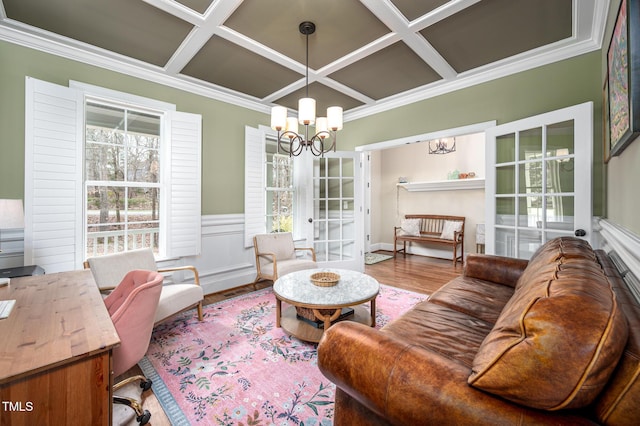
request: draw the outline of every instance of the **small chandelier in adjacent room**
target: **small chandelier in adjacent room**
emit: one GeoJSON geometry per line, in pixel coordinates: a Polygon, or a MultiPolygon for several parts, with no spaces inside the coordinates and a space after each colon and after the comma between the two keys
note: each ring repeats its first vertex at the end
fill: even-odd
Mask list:
{"type": "Polygon", "coordinates": [[[278,152],[283,151],[291,156],[298,156],[305,150],[309,150],[314,156],[321,156],[327,152],[336,150],[336,133],[343,128],[343,109],[337,105],[327,108],[327,117],[316,117],[315,110],[315,99],[309,97],[308,91],[309,87],[308,75],[309,71],[309,35],[313,34],[316,28],[314,23],[306,21],[299,24],[299,32],[306,36],[306,97],[299,100],[298,109],[298,118],[292,117],[287,117],[288,108],[281,106],[273,106],[271,112],[271,127],[278,132],[278,152]],[[315,134],[310,135],[310,126],[315,125],[315,134]],[[299,133],[299,124],[304,125],[304,133],[299,133]]]}
{"type": "Polygon", "coordinates": [[[456,142],[455,138],[445,138],[434,140],[428,141],[429,149],[428,154],[446,154],[451,153],[456,151],[456,142]]]}

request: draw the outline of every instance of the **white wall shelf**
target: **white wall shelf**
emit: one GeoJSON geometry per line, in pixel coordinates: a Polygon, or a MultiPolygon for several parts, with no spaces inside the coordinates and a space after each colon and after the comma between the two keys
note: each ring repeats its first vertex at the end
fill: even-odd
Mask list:
{"type": "Polygon", "coordinates": [[[444,180],[440,181],[417,182],[399,183],[396,185],[410,192],[427,191],[441,191],[460,190],[481,189],[485,188],[485,178],[469,178],[467,179],[444,180]]]}

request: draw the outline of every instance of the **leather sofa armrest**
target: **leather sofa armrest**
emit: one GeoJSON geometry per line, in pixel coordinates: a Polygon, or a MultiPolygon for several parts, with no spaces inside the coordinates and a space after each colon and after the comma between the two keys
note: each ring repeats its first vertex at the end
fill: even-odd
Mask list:
{"type": "Polygon", "coordinates": [[[469,254],[466,259],[463,275],[466,277],[480,279],[514,287],[528,264],[528,260],[510,258],[506,257],[482,254],[469,254]]]}
{"type": "Polygon", "coordinates": [[[521,407],[476,389],[466,383],[471,369],[430,350],[413,345],[409,342],[359,323],[344,321],[331,326],[324,334],[318,346],[318,365],[322,373],[338,387],[356,401],[393,424],[434,424],[477,424],[479,419],[488,424],[536,424],[555,419],[558,423],[574,421],[578,424],[591,423],[576,417],[542,412],[521,407]]]}

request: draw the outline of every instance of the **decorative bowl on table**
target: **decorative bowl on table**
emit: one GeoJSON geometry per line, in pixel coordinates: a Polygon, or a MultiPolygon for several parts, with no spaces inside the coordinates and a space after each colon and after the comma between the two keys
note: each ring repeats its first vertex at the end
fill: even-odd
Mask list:
{"type": "Polygon", "coordinates": [[[324,287],[330,287],[336,285],[340,279],[340,275],[332,272],[316,272],[311,275],[310,279],[314,285],[324,287]]]}

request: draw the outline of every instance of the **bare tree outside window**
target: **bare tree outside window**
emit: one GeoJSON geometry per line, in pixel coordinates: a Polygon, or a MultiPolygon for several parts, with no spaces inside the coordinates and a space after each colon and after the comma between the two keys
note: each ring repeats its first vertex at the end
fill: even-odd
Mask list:
{"type": "Polygon", "coordinates": [[[287,155],[282,155],[275,153],[275,147],[267,142],[267,163],[266,172],[267,176],[266,199],[266,228],[267,232],[293,232],[294,202],[293,167],[293,160],[287,155]]]}
{"type": "Polygon", "coordinates": [[[86,233],[86,257],[146,247],[152,247],[157,253],[159,244],[160,166],[161,119],[160,115],[95,101],[86,101],[85,143],[86,233]]]}

